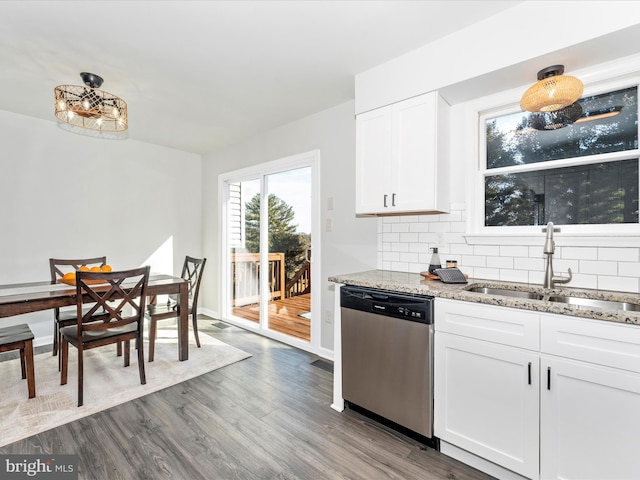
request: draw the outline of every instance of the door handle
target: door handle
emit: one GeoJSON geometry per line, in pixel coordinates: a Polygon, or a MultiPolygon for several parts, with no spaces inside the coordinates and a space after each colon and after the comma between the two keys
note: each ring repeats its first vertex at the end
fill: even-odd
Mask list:
{"type": "Polygon", "coordinates": [[[395,198],[396,194],[394,192],[392,195],[392,205],[393,207],[397,206],[395,204],[395,198]]]}
{"type": "Polygon", "coordinates": [[[387,199],[388,195],[386,194],[384,194],[383,206],[386,208],[387,206],[387,199]]]}
{"type": "Polygon", "coordinates": [[[532,381],[532,364],[530,361],[528,364],[528,384],[531,385],[532,381]]]}

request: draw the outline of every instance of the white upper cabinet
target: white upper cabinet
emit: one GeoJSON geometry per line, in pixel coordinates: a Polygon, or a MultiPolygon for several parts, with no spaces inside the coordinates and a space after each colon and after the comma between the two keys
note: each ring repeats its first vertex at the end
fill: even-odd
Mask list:
{"type": "Polygon", "coordinates": [[[444,213],[448,211],[450,199],[449,170],[449,107],[436,91],[356,116],[356,214],[366,215],[412,213],[444,213]]]}

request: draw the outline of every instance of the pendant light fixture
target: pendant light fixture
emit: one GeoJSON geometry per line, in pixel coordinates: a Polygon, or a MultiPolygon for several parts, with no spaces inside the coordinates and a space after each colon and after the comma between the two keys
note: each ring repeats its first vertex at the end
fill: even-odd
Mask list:
{"type": "Polygon", "coordinates": [[[530,87],[523,95],[520,103],[521,109],[531,112],[553,112],[569,106],[573,104],[581,97],[584,87],[582,82],[575,77],[564,75],[564,65],[554,65],[539,71],[537,77],[539,81],[530,87]]]}
{"type": "Polygon", "coordinates": [[[85,86],[69,85],[61,85],[54,88],[54,95],[55,115],[59,120],[75,127],[105,132],[124,132],[128,127],[127,105],[125,101],[119,97],[98,88],[104,83],[101,77],[91,73],[83,72],[80,74],[85,86]]]}
{"type": "Polygon", "coordinates": [[[536,130],[555,130],[567,126],[576,122],[583,115],[583,107],[577,102],[569,106],[552,112],[540,112],[532,113],[529,117],[529,125],[536,130]]]}

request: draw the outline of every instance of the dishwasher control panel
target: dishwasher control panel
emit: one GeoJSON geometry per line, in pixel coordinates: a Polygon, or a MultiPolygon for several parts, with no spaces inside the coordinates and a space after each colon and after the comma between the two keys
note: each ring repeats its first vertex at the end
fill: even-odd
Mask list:
{"type": "Polygon", "coordinates": [[[362,287],[350,286],[343,286],[341,289],[341,307],[353,309],[366,312],[376,313],[381,315],[423,323],[432,324],[433,297],[414,295],[407,295],[399,293],[362,287]]]}

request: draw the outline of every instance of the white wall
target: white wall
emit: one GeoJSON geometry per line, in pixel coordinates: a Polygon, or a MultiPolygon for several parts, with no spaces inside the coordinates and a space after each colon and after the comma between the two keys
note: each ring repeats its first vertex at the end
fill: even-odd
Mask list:
{"type": "MultiPolygon", "coordinates": [[[[219,270],[219,215],[217,183],[219,174],[313,150],[320,150],[321,194],[322,256],[320,265],[323,282],[321,297],[322,323],[320,345],[322,349],[333,350],[333,327],[327,317],[332,319],[334,286],[326,280],[331,275],[373,269],[376,264],[376,243],[377,221],[373,218],[355,218],[355,136],[354,103],[348,102],[281,127],[261,134],[239,144],[203,157],[203,204],[204,252],[212,270],[219,270]],[[333,220],[333,229],[330,233],[323,230],[327,219],[333,220]],[[328,211],[328,197],[334,197],[334,210],[328,211]]],[[[218,277],[214,275],[204,276],[201,291],[202,307],[217,313],[219,308],[218,277]]]]}
{"type": "MultiPolygon", "coordinates": [[[[150,264],[154,272],[179,274],[185,254],[199,256],[201,252],[201,159],[198,155],[131,140],[105,140],[71,133],[58,127],[56,123],[0,111],[0,139],[2,146],[0,165],[0,284],[50,280],[48,258],[80,258],[106,255],[109,263],[117,270],[150,264]]],[[[53,327],[51,310],[1,320],[5,325],[28,321],[36,337],[36,344],[51,342],[53,327]]]]}

